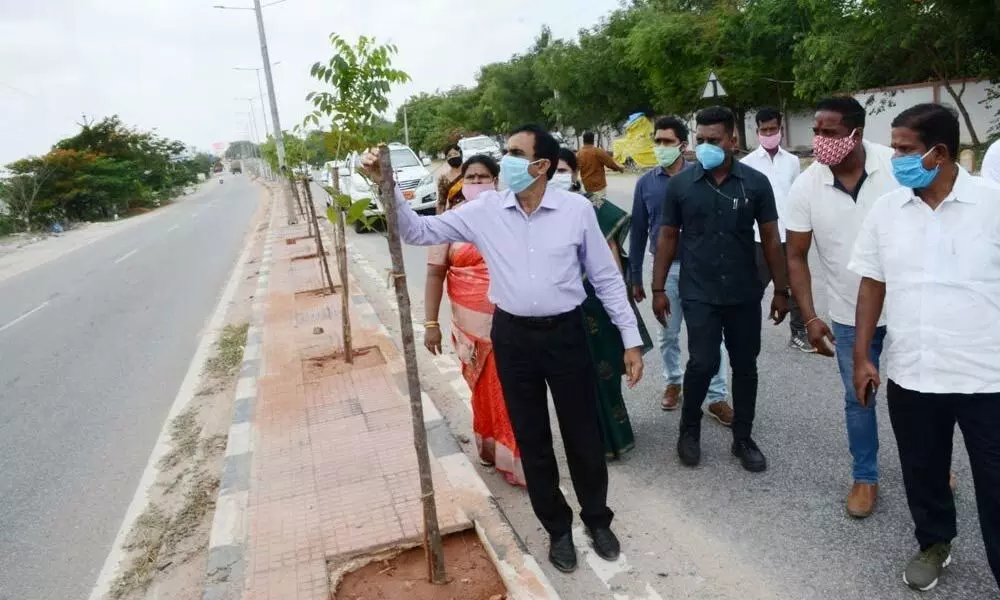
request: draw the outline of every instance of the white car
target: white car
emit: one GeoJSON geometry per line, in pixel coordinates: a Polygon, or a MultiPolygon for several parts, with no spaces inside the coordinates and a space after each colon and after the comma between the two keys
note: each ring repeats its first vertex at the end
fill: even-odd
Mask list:
{"type": "MultiPolygon", "coordinates": [[[[426,167],[431,161],[426,157],[422,162],[408,146],[398,143],[390,143],[388,146],[395,179],[402,192],[405,199],[409,201],[414,210],[421,211],[434,208],[436,198],[428,202],[416,195],[416,191],[421,182],[430,175],[426,167]]],[[[340,169],[342,191],[349,194],[354,202],[368,198],[371,202],[364,215],[371,218],[381,218],[384,214],[384,209],[378,197],[378,188],[361,174],[361,154],[355,153],[348,157],[347,166],[340,169]]],[[[360,232],[365,230],[363,223],[355,222],[355,230],[360,232]]]]}
{"type": "Polygon", "coordinates": [[[467,160],[473,156],[478,155],[487,155],[499,162],[502,157],[502,152],[500,146],[492,138],[485,136],[475,136],[459,140],[458,145],[462,152],[463,161],[467,160]]]}
{"type": "Polygon", "coordinates": [[[430,173],[422,179],[415,190],[415,196],[412,205],[417,212],[424,212],[431,213],[435,212],[438,196],[438,182],[437,173],[430,173]]]}

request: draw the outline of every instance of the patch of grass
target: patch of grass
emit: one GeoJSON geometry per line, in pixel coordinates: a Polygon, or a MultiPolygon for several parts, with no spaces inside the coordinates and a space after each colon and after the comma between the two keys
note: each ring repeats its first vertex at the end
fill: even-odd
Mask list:
{"type": "Polygon", "coordinates": [[[197,550],[177,558],[178,550],[182,543],[191,536],[214,507],[220,478],[208,475],[204,467],[204,462],[200,462],[197,468],[193,470],[182,504],[173,515],[167,515],[159,505],[151,504],[137,520],[126,540],[124,547],[130,554],[125,570],[111,583],[110,596],[113,600],[124,600],[147,590],[154,579],[157,572],[166,569],[176,562],[185,562],[197,554],[197,550]]]}
{"type": "Polygon", "coordinates": [[[192,406],[173,419],[170,424],[171,450],[159,461],[159,467],[164,470],[169,470],[179,465],[193,457],[198,448],[200,428],[197,418],[197,408],[192,406]]]}
{"type": "Polygon", "coordinates": [[[242,361],[243,354],[246,343],[249,323],[227,325],[222,332],[216,346],[216,354],[206,362],[205,372],[212,377],[226,377],[234,374],[242,361]]]}
{"type": "Polygon", "coordinates": [[[170,554],[187,538],[197,529],[206,515],[215,507],[216,497],[220,481],[218,477],[211,476],[203,469],[199,469],[193,478],[190,486],[184,495],[184,502],[171,521],[170,526],[163,539],[163,544],[170,554]]]}
{"type": "Polygon", "coordinates": [[[146,590],[154,578],[163,548],[163,539],[171,521],[159,506],[151,504],[137,519],[125,542],[124,548],[131,553],[126,569],[111,583],[110,596],[115,600],[123,600],[135,592],[146,590]]]}

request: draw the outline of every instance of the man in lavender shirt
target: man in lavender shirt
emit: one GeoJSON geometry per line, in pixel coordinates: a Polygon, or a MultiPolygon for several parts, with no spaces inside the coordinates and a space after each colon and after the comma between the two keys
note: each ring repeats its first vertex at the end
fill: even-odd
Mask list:
{"type": "MultiPolygon", "coordinates": [[[[549,559],[558,570],[571,573],[578,563],[571,532],[573,514],[561,491],[549,419],[546,384],[552,396],[565,447],[570,474],[581,509],[581,517],[597,554],[608,561],[617,560],[621,545],[609,527],[614,514],[607,506],[608,477],[598,417],[597,372],[590,359],[580,305],[586,297],[582,279],[585,273],[622,336],[628,385],[632,388],[642,376],[641,340],[635,316],[627,300],[625,283],[597,221],[592,205],[583,196],[546,185],[557,169],[559,145],[549,133],[538,126],[526,125],[512,132],[500,176],[509,189],[502,192],[487,191],[459,207],[436,216],[418,217],[396,188],[396,206],[400,236],[407,244],[424,246],[458,241],[474,243],[486,260],[490,274],[490,300],[496,305],[491,334],[495,357],[514,434],[521,452],[530,500],[536,515],[551,537],[549,559]]],[[[378,179],[374,155],[364,158],[370,176],[378,179]]]]}

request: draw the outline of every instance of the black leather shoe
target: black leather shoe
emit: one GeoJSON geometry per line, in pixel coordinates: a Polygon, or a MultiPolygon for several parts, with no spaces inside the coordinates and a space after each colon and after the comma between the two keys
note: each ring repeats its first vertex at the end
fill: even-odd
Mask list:
{"type": "Polygon", "coordinates": [[[557,537],[553,537],[550,542],[549,559],[552,564],[560,571],[566,573],[570,573],[576,570],[577,566],[577,557],[575,547],[571,533],[567,533],[557,537]]]}
{"type": "Polygon", "coordinates": [[[749,438],[733,441],[732,450],[733,455],[739,458],[744,469],[751,472],[761,472],[765,471],[767,467],[767,463],[766,459],[754,441],[749,438]]]}
{"type": "Polygon", "coordinates": [[[698,465],[701,457],[700,442],[700,432],[695,429],[681,430],[677,446],[678,455],[681,461],[685,466],[694,467],[698,465]]]}
{"type": "Polygon", "coordinates": [[[587,527],[587,532],[592,541],[592,545],[597,555],[608,561],[615,561],[619,558],[620,552],[620,542],[610,528],[591,528],[587,527]]]}

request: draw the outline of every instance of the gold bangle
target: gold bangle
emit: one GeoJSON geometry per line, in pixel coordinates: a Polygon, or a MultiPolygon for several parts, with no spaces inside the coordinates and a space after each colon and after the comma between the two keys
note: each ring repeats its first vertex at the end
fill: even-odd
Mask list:
{"type": "Polygon", "coordinates": [[[425,329],[432,328],[439,328],[439,323],[436,321],[428,321],[424,323],[424,327],[425,329]]]}
{"type": "Polygon", "coordinates": [[[821,317],[817,316],[816,316],[805,322],[804,327],[807,327],[814,322],[821,320],[821,317]]]}

